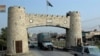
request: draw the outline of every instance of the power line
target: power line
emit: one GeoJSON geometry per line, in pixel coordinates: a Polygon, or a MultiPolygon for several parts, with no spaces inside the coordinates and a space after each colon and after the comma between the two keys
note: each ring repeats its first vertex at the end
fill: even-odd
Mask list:
{"type": "Polygon", "coordinates": [[[83,29],[92,30],[96,29],[100,30],[100,25],[97,25],[87,28],[82,27],[83,29]]]}
{"type": "Polygon", "coordinates": [[[98,17],[96,18],[90,19],[82,21],[83,22],[90,22],[96,20],[98,20],[99,19],[100,21],[100,17],[98,17]]]}

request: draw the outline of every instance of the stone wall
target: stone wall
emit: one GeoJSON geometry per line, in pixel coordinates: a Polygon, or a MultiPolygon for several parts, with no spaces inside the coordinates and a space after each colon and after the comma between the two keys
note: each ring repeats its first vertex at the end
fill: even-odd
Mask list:
{"type": "Polygon", "coordinates": [[[69,17],[64,16],[52,15],[46,15],[40,14],[42,15],[38,14],[26,14],[27,23],[28,23],[27,27],[34,27],[44,25],[42,26],[49,25],[54,26],[58,26],[62,27],[69,28],[69,17]]]}

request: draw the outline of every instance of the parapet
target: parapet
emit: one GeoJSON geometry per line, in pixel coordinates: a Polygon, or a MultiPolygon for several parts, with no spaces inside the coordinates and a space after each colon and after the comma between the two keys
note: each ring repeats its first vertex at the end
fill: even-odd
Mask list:
{"type": "Polygon", "coordinates": [[[19,10],[24,11],[25,13],[25,8],[20,6],[11,6],[7,9],[12,11],[12,9],[15,13],[16,12],[19,10]],[[15,10],[15,11],[14,11],[14,10],[15,10]]]}
{"type": "Polygon", "coordinates": [[[69,16],[73,15],[72,16],[80,15],[80,12],[78,11],[70,11],[66,14],[66,17],[69,16]]]}
{"type": "Polygon", "coordinates": [[[21,9],[26,9],[24,7],[18,6],[10,6],[9,8],[21,9]]]}
{"type": "Polygon", "coordinates": [[[58,15],[54,15],[42,14],[26,14],[30,17],[31,16],[42,17],[48,17],[59,18],[66,18],[66,16],[58,15]]]}

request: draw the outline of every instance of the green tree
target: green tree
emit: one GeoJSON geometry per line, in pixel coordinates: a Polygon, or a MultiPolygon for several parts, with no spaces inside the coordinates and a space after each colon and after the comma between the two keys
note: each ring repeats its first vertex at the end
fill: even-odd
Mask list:
{"type": "Polygon", "coordinates": [[[100,49],[100,41],[98,39],[96,42],[95,40],[95,45],[97,45],[100,49]]]}
{"type": "Polygon", "coordinates": [[[54,38],[56,38],[58,34],[56,33],[51,33],[51,37],[54,38]]]}
{"type": "Polygon", "coordinates": [[[2,39],[6,41],[7,39],[7,27],[1,29],[0,39],[2,39]]]}
{"type": "Polygon", "coordinates": [[[0,46],[6,46],[6,41],[5,41],[2,39],[0,39],[0,46]]]}
{"type": "Polygon", "coordinates": [[[2,47],[6,47],[7,39],[7,27],[1,29],[0,40],[0,50],[2,47]]]}

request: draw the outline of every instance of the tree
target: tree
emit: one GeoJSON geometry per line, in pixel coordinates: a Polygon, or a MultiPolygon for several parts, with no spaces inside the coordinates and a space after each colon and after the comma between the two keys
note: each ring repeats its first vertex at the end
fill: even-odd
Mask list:
{"type": "Polygon", "coordinates": [[[0,40],[0,49],[1,51],[3,47],[3,50],[6,49],[7,37],[7,27],[1,29],[0,40]]]}
{"type": "Polygon", "coordinates": [[[7,39],[7,27],[1,29],[0,39],[2,39],[6,41],[7,39]]]}
{"type": "Polygon", "coordinates": [[[97,31],[97,29],[94,29],[94,31],[97,31]]]}
{"type": "Polygon", "coordinates": [[[0,46],[6,46],[6,41],[5,41],[2,39],[0,39],[0,46]]]}
{"type": "Polygon", "coordinates": [[[56,33],[51,33],[51,37],[54,38],[56,38],[58,34],[56,33]]]}

